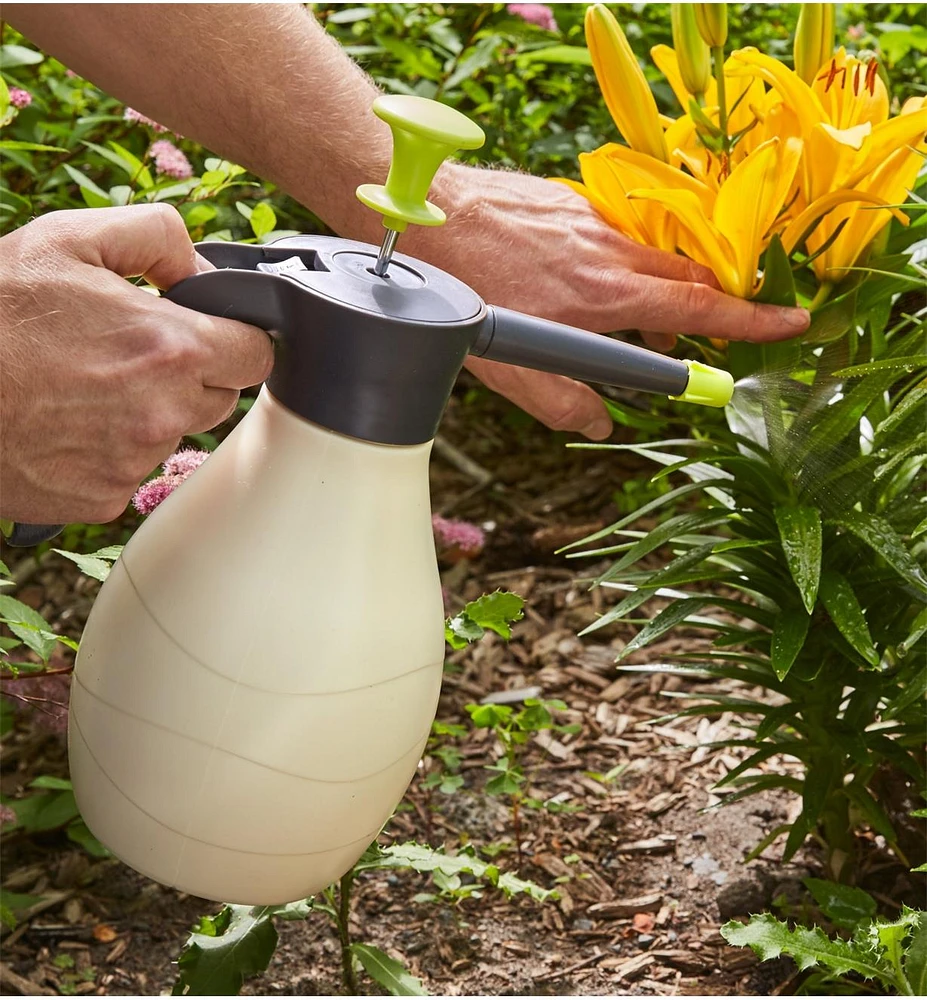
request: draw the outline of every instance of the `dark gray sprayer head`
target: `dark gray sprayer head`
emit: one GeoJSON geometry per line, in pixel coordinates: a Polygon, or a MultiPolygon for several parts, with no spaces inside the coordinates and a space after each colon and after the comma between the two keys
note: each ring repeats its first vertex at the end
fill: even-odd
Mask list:
{"type": "Polygon", "coordinates": [[[397,253],[384,276],[375,275],[376,247],[335,237],[288,237],[264,246],[216,242],[198,244],[197,250],[218,268],[183,280],[166,294],[170,301],[205,313],[245,321],[269,331],[277,340],[277,359],[267,387],[282,404],[312,422],[350,436],[381,443],[407,445],[429,441],[435,434],[454,382],[468,353],[484,358],[611,385],[683,397],[692,392],[692,364],[604,337],[484,303],[466,284],[432,266],[397,253]]]}

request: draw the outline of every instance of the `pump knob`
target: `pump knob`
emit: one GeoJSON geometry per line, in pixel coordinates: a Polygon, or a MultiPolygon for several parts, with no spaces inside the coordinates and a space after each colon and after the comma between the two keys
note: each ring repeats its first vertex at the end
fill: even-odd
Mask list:
{"type": "Polygon", "coordinates": [[[385,185],[365,184],[357,188],[356,195],[363,204],[382,214],[384,227],[397,233],[404,232],[409,223],[426,226],[440,226],[446,221],[445,212],[425,199],[437,169],[448,156],[460,149],[476,149],[483,145],[485,136],[481,128],[455,109],[425,98],[403,95],[384,95],[373,102],[373,112],[390,126],[393,137],[393,158],[385,185]]]}

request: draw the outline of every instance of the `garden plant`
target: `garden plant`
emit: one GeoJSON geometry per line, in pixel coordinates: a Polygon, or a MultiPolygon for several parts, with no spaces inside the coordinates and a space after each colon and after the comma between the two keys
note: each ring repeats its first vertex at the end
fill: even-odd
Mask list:
{"type": "MultiPolygon", "coordinates": [[[[864,887],[876,846],[916,879],[926,859],[924,835],[927,596],[927,212],[927,61],[922,6],[915,4],[669,5],[311,4],[312,11],[385,90],[442,100],[480,121],[488,141],[467,160],[544,174],[582,194],[624,237],[699,261],[733,296],[810,309],[811,326],[800,338],[764,346],[680,338],[675,351],[733,371],[736,395],[723,414],[680,412],[625,397],[609,400],[621,441],[582,446],[591,460],[633,458],[654,467],[653,477],[615,486],[619,518],[567,546],[569,568],[601,597],[600,615],[579,634],[590,642],[623,628],[618,677],[651,676],[679,706],[652,724],[735,713],[749,732],[714,743],[738,760],[715,787],[721,808],[772,795],[795,805],[785,822],[771,822],[745,858],[802,859],[822,877],[805,879],[802,902],[723,925],[722,937],[767,959],[788,954],[797,964],[788,988],[813,994],[870,990],[921,996],[927,988],[927,916],[864,887]],[[687,648],[670,656],[661,644],[678,633],[687,648]]],[[[553,907],[558,893],[529,877],[522,843],[536,813],[527,754],[540,731],[574,737],[582,727],[562,720],[567,702],[529,693],[516,704],[471,701],[458,718],[436,720],[421,784],[433,812],[471,785],[508,802],[513,849],[496,865],[496,844],[440,843],[385,833],[341,880],[314,898],[278,907],[226,906],[198,920],[178,960],[175,994],[234,994],[268,967],[278,943],[276,922],[326,920],[332,926],[344,992],[362,989],[361,972],[392,995],[425,995],[425,983],[401,961],[351,931],[352,907],[379,873],[430,880],[418,902],[459,913],[494,892],[553,907]],[[490,735],[480,767],[463,771],[463,747],[490,735]]],[[[259,242],[324,229],[311,212],[268,184],[118,103],[3,25],[0,84],[3,233],[53,209],[163,202],[177,206],[193,239],[259,242]]],[[[17,596],[15,552],[1,568],[2,737],[13,731],[13,708],[64,717],[67,679],[78,642],[17,596]]],[[[29,557],[70,559],[89,580],[103,581],[135,527],[219,442],[253,401],[246,396],[228,425],[192,439],[141,487],[132,512],[113,526],[74,525],[29,557]]],[[[42,772],[2,803],[3,837],[65,840],[96,860],[109,856],[81,820],[66,776],[42,772]]],[[[445,627],[450,659],[472,646],[516,637],[525,602],[498,589],[460,604],[445,627]]],[[[482,532],[434,523],[455,561],[479,555],[482,532]]],[[[0,918],[12,933],[41,898],[4,889],[0,918]]],[[[600,776],[602,787],[625,780],[622,763],[600,776]]]]}

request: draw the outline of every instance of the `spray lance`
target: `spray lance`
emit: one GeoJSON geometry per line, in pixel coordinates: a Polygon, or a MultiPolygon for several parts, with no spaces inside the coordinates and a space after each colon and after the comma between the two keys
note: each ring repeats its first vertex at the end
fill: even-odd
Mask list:
{"type": "Polygon", "coordinates": [[[197,247],[218,269],[186,278],[166,294],[182,306],[255,324],[273,333],[278,351],[274,370],[250,411],[204,465],[160,506],[132,537],[96,600],[82,640],[72,683],[69,738],[71,776],[80,811],[92,832],[123,861],[151,878],[208,899],[254,904],[277,904],[317,893],[349,869],[387,821],[415,771],[436,711],[444,660],[443,605],[432,536],[427,474],[430,446],[455,379],[468,354],[709,405],[725,405],[733,390],[729,374],[484,303],[467,285],[427,264],[394,252],[397,235],[409,224],[441,225],[445,214],[425,200],[433,175],[451,151],[482,145],[482,130],[456,111],[422,98],[387,95],[373,109],[394,131],[394,159],[385,186],[362,185],[357,197],[383,215],[387,233],[382,248],[332,237],[296,236],[262,246],[212,242],[197,247]]]}

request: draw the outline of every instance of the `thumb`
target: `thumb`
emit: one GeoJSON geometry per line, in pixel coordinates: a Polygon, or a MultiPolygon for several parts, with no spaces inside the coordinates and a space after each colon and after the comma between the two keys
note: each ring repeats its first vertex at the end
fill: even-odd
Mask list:
{"type": "Polygon", "coordinates": [[[80,260],[91,265],[103,267],[124,277],[143,275],[151,284],[163,289],[169,288],[183,279],[211,267],[195,251],[182,218],[174,207],[164,204],[149,204],[56,213],[45,217],[49,222],[58,216],[60,244],[80,260]]]}

